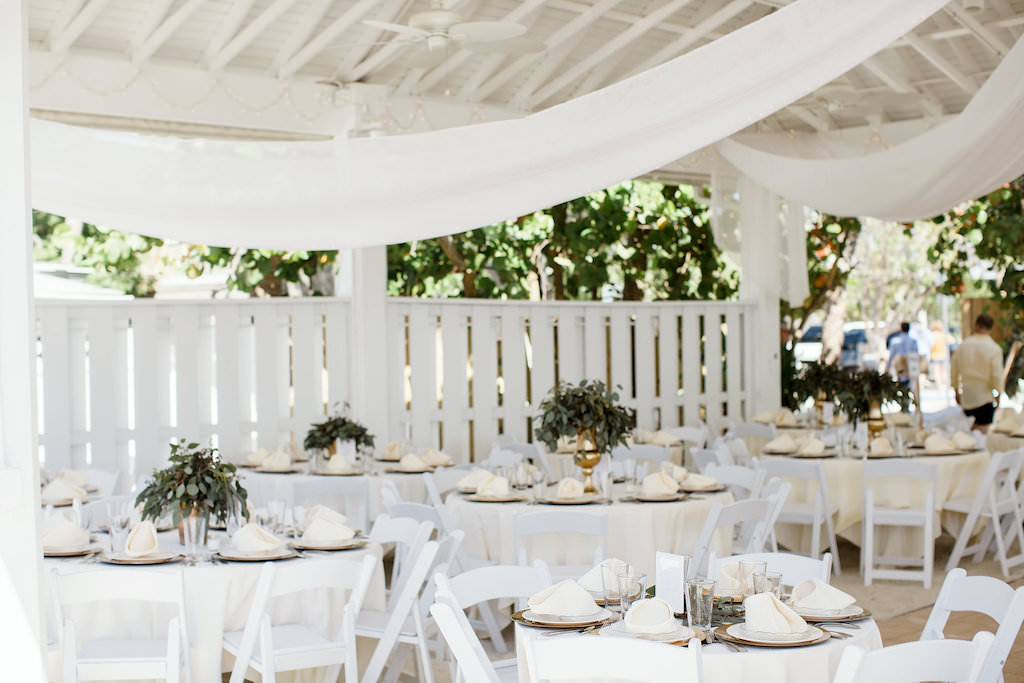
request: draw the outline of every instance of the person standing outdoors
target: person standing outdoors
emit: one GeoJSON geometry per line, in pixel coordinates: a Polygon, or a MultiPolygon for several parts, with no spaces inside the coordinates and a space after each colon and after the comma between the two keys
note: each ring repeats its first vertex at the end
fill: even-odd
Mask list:
{"type": "Polygon", "coordinates": [[[910,382],[908,362],[908,356],[918,354],[918,344],[909,334],[910,328],[910,322],[902,322],[900,334],[893,338],[889,350],[889,356],[885,372],[889,373],[895,367],[897,375],[899,381],[909,386],[910,382]]]}
{"type": "Polygon", "coordinates": [[[942,322],[938,320],[933,320],[931,325],[932,337],[933,341],[929,351],[929,364],[933,381],[938,389],[945,391],[947,384],[947,368],[949,352],[949,340],[948,333],[944,328],[942,322]]]}
{"type": "Polygon", "coordinates": [[[1002,350],[990,336],[994,323],[993,318],[985,313],[977,317],[972,334],[960,344],[953,354],[951,364],[951,383],[955,392],[957,404],[963,407],[965,414],[975,418],[974,429],[986,433],[992,423],[1002,390],[1002,350]]]}

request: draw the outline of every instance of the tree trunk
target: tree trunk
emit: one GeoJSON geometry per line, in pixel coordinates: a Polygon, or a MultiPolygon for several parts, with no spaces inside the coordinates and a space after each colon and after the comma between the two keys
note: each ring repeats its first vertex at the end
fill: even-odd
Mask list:
{"type": "Polygon", "coordinates": [[[551,280],[554,292],[554,298],[558,300],[566,300],[565,287],[565,275],[563,267],[557,262],[557,258],[561,253],[556,244],[561,244],[567,219],[568,203],[561,203],[549,209],[549,214],[552,218],[552,241],[545,250],[546,257],[551,266],[551,280]]]}
{"type": "Polygon", "coordinates": [[[463,274],[462,278],[463,286],[463,295],[467,298],[477,298],[476,277],[476,273],[470,270],[466,270],[463,274]]]}
{"type": "Polygon", "coordinates": [[[845,286],[829,291],[826,300],[824,321],[822,327],[822,346],[821,359],[828,363],[840,361],[844,336],[843,326],[845,321],[846,307],[846,298],[847,290],[845,286]]]}

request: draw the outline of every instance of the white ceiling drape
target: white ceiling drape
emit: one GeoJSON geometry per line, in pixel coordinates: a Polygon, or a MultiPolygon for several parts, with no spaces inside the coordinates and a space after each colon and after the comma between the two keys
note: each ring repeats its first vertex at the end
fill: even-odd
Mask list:
{"type": "Polygon", "coordinates": [[[643,174],[734,133],[829,82],[895,40],[943,6],[947,0],[801,0],[690,53],[617,84],[525,118],[396,137],[301,143],[262,143],[172,139],[84,129],[41,121],[32,122],[32,204],[37,208],[123,230],[196,243],[283,249],[333,248],[398,242],[458,232],[527,213],[643,174]]]}
{"type": "Polygon", "coordinates": [[[744,175],[792,201],[797,201],[824,212],[845,216],[866,216],[901,221],[934,217],[963,201],[978,197],[1024,173],[1024,37],[1012,49],[960,115],[920,135],[884,151],[858,157],[819,159],[797,158],[766,152],[730,139],[719,142],[718,151],[744,175]]]}

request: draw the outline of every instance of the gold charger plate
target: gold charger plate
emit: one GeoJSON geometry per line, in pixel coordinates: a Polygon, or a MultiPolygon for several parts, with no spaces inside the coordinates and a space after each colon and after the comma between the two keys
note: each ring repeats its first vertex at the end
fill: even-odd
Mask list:
{"type": "Polygon", "coordinates": [[[723,485],[718,485],[720,486],[709,488],[683,488],[682,492],[690,494],[715,493],[722,492],[727,490],[727,486],[723,485]]]}
{"type": "Polygon", "coordinates": [[[688,495],[684,492],[663,496],[645,496],[641,494],[636,495],[634,499],[636,502],[651,503],[678,502],[686,499],[688,495]]]}
{"type": "Polygon", "coordinates": [[[339,471],[313,470],[311,473],[318,476],[359,476],[365,474],[362,472],[357,470],[339,471]]]}
{"type": "Polygon", "coordinates": [[[511,619],[520,624],[534,628],[553,629],[567,629],[576,630],[593,626],[603,625],[612,623],[618,619],[618,615],[607,609],[608,616],[586,622],[574,622],[562,624],[543,622],[537,622],[526,618],[524,615],[528,608],[516,612],[511,615],[511,619]]]}
{"type": "Polygon", "coordinates": [[[430,467],[412,470],[392,467],[385,470],[389,473],[410,474],[420,474],[429,472],[433,472],[434,468],[430,467]]]}
{"type": "Polygon", "coordinates": [[[597,501],[597,496],[594,494],[585,494],[584,496],[568,499],[570,498],[548,498],[540,499],[538,502],[551,505],[586,505],[591,504],[597,501]]]}
{"type": "Polygon", "coordinates": [[[401,457],[396,458],[377,456],[375,456],[374,459],[380,462],[400,462],[401,457]]]}
{"type": "Polygon", "coordinates": [[[782,451],[773,449],[762,449],[762,453],[766,455],[787,456],[793,456],[797,454],[797,450],[782,451]]]}
{"type": "Polygon", "coordinates": [[[522,502],[526,499],[520,495],[496,496],[492,496],[472,494],[466,496],[465,499],[472,502],[489,503],[499,503],[522,502]]]}
{"type": "Polygon", "coordinates": [[[345,542],[333,544],[328,544],[306,543],[299,541],[292,542],[291,546],[298,550],[331,551],[339,551],[363,548],[368,545],[370,539],[357,537],[345,542]]]}
{"type": "MultiPolygon", "coordinates": [[[[67,498],[63,499],[58,499],[42,500],[41,503],[43,507],[68,507],[73,505],[74,498],[67,498]]],[[[88,497],[84,497],[79,500],[83,503],[88,502],[88,497]]]]}
{"type": "Polygon", "coordinates": [[[260,553],[232,550],[233,549],[220,550],[213,554],[223,560],[242,562],[259,562],[280,560],[298,557],[298,553],[293,550],[283,546],[279,549],[272,552],[260,553]]]}
{"type": "Polygon", "coordinates": [[[90,544],[83,547],[74,549],[60,549],[56,548],[48,550],[44,547],[43,556],[47,558],[55,558],[76,557],[90,555],[100,551],[102,546],[90,544]]]}
{"type": "Polygon", "coordinates": [[[154,555],[139,557],[130,557],[122,554],[112,555],[105,552],[99,555],[99,561],[106,564],[121,565],[151,565],[172,563],[180,561],[185,558],[181,553],[169,552],[164,552],[154,555]]]}
{"type": "Polygon", "coordinates": [[[294,467],[285,468],[279,469],[275,469],[269,468],[259,467],[254,469],[257,472],[263,473],[282,474],[289,474],[303,472],[302,468],[294,467]]]}
{"type": "MultiPolygon", "coordinates": [[[[854,622],[866,619],[871,618],[872,614],[869,609],[863,608],[861,612],[855,615],[835,616],[822,616],[804,615],[800,614],[801,618],[805,619],[809,623],[841,623],[854,622]]],[[[787,606],[796,611],[791,604],[787,606]]]]}
{"type": "Polygon", "coordinates": [[[822,643],[830,639],[831,635],[826,629],[817,629],[822,634],[813,640],[792,642],[793,641],[754,641],[734,636],[728,633],[727,629],[734,624],[723,624],[713,629],[715,637],[719,639],[737,644],[756,647],[779,648],[801,647],[814,645],[822,643]]]}
{"type": "Polygon", "coordinates": [[[252,463],[244,462],[236,463],[237,468],[238,467],[250,469],[255,469],[260,467],[260,465],[252,463]]]}

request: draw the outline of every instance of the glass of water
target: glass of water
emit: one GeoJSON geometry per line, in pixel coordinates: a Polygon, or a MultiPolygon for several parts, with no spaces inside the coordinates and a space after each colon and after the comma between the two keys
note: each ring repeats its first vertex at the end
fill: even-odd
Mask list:
{"type": "Polygon", "coordinates": [[[763,593],[773,593],[778,599],[782,600],[782,574],[777,572],[758,572],[753,575],[754,592],[758,594],[763,593]]]}
{"type": "Polygon", "coordinates": [[[131,530],[131,526],[132,518],[128,506],[124,505],[108,505],[108,515],[107,522],[111,548],[111,552],[116,555],[124,553],[128,535],[131,530]]]}
{"type": "Polygon", "coordinates": [[[634,602],[644,599],[646,590],[647,578],[645,574],[639,573],[628,567],[618,574],[618,588],[621,614],[624,616],[634,602]]]}
{"type": "Polygon", "coordinates": [[[685,603],[688,625],[691,630],[699,630],[704,634],[710,631],[714,604],[714,590],[716,581],[702,577],[685,581],[685,603]]]}

